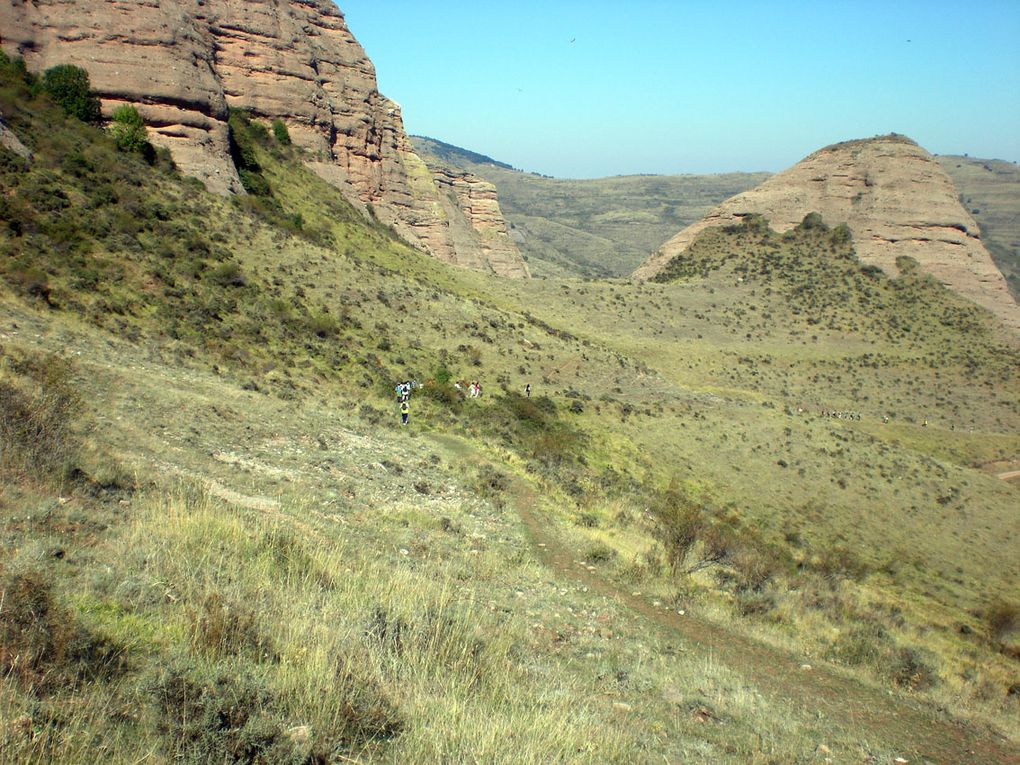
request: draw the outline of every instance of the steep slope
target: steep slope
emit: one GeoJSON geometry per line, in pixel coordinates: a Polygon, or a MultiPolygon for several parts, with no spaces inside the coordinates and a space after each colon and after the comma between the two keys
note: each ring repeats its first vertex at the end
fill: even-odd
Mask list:
{"type": "Polygon", "coordinates": [[[983,243],[1002,272],[1015,299],[1020,300],[1020,168],[1015,163],[962,156],[943,155],[935,158],[956,185],[962,205],[974,216],[981,229],[983,243]]]}
{"type": "Polygon", "coordinates": [[[927,152],[908,138],[893,135],[852,141],[825,147],[755,188],[727,200],[702,219],[674,236],[635,272],[636,279],[650,279],[690,246],[699,233],[710,227],[731,224],[752,213],[763,215],[777,231],[784,232],[798,225],[809,212],[818,212],[830,226],[846,222],[853,234],[855,246],[861,260],[895,275],[898,256],[914,257],[924,269],[961,294],[992,311],[1010,326],[1020,328],[1020,311],[1009,292],[1004,279],[981,242],[979,228],[972,216],[961,205],[951,180],[927,152]]]}
{"type": "Polygon", "coordinates": [[[536,275],[600,277],[626,276],[679,228],[697,220],[715,204],[766,179],[766,173],[738,173],[715,175],[647,176],[626,176],[589,180],[564,180],[518,171],[503,162],[429,138],[411,136],[416,151],[438,173],[454,169],[478,176],[495,185],[504,214],[511,227],[511,233],[536,275]]]}
{"type": "Polygon", "coordinates": [[[507,276],[527,276],[527,269],[512,243],[485,221],[476,230],[474,218],[457,205],[461,197],[442,194],[416,157],[404,131],[399,107],[378,92],[374,67],[348,29],[342,14],[330,0],[240,2],[236,0],[181,0],[157,3],[120,3],[46,0],[32,3],[4,3],[0,8],[3,50],[24,57],[31,70],[41,70],[62,62],[86,67],[107,115],[124,102],[138,107],[156,144],[169,147],[179,167],[221,193],[241,190],[229,153],[228,109],[241,109],[266,120],[283,120],[296,144],[307,150],[309,166],[346,193],[348,199],[363,208],[370,205],[374,214],[404,237],[444,261],[485,268],[507,276]],[[454,238],[448,230],[458,223],[462,235],[454,238]]]}

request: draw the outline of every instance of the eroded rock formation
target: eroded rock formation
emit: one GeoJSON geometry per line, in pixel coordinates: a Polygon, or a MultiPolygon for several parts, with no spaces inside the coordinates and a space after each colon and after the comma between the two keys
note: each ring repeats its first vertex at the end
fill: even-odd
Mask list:
{"type": "Polygon", "coordinates": [[[294,143],[310,151],[310,166],[363,208],[370,204],[376,215],[414,243],[443,260],[512,276],[528,275],[525,263],[514,247],[500,251],[491,246],[487,224],[475,229],[473,214],[451,208],[405,135],[399,107],[378,92],[374,67],[345,24],[344,16],[330,0],[7,0],[0,4],[0,42],[6,52],[24,57],[31,70],[41,70],[60,63],[72,63],[86,68],[107,115],[121,103],[135,104],[145,120],[154,143],[168,147],[184,173],[201,178],[210,189],[223,193],[240,191],[239,179],[228,154],[228,108],[244,109],[261,118],[284,120],[294,143]],[[464,237],[450,235],[462,225],[464,237]]]}
{"type": "Polygon", "coordinates": [[[731,224],[751,212],[765,216],[779,233],[797,226],[808,212],[818,212],[831,227],[846,221],[853,233],[857,254],[863,262],[879,266],[889,274],[897,274],[896,257],[903,255],[915,258],[922,268],[956,291],[994,312],[1009,325],[1020,329],[1020,310],[1008,290],[1004,279],[981,242],[978,224],[961,204],[952,181],[928,152],[906,137],[896,135],[845,142],[821,149],[755,188],[724,201],[701,220],[684,229],[666,243],[633,274],[637,279],[649,279],[692,243],[697,234],[708,227],[731,224]]]}

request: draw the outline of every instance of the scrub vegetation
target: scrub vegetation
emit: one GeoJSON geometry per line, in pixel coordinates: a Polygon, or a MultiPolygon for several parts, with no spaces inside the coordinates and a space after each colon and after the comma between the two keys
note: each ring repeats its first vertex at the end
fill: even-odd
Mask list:
{"type": "Polygon", "coordinates": [[[779,236],[761,218],[705,234],[659,283],[555,279],[510,282],[444,265],[413,250],[303,166],[285,128],[232,114],[232,152],[247,195],[221,199],[179,175],[165,153],[132,150],[119,133],[66,114],[16,61],[0,60],[0,113],[34,157],[0,153],[0,762],[626,762],[785,763],[789,762],[1000,761],[1016,756],[1020,697],[1016,485],[996,478],[1020,457],[1020,342],[991,317],[903,262],[893,276],[862,266],[840,226],[809,216],[798,230],[779,236]],[[418,379],[406,429],[392,400],[395,381],[418,379]],[[479,380],[484,395],[466,399],[456,383],[479,380]]]}

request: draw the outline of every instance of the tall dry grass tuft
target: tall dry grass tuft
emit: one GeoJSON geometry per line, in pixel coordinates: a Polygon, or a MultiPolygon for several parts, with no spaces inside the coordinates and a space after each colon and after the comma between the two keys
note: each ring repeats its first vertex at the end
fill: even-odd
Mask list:
{"type": "Polygon", "coordinates": [[[61,479],[72,472],[81,446],[81,440],[76,428],[82,413],[82,401],[72,378],[72,367],[68,362],[54,355],[26,355],[19,357],[4,356],[0,365],[0,471],[9,476],[20,476],[48,482],[61,479]]]}

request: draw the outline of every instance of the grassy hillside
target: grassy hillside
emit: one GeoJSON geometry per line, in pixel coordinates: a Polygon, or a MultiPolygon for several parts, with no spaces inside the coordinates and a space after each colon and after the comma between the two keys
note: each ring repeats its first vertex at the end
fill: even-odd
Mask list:
{"type": "Polygon", "coordinates": [[[120,151],[107,133],[64,116],[11,64],[2,65],[0,113],[35,155],[30,163],[0,150],[0,762],[117,762],[787,762],[916,759],[983,763],[1017,756],[1016,487],[991,475],[1020,454],[1016,336],[914,271],[894,280],[861,267],[838,234],[814,222],[785,238],[762,224],[709,233],[664,284],[559,280],[505,281],[437,263],[358,215],[267,129],[236,113],[231,120],[234,155],[250,195],[221,199],[176,174],[167,162],[120,151]],[[391,386],[409,377],[426,385],[411,398],[411,425],[400,426],[391,386]],[[482,382],[481,399],[464,399],[456,380],[482,382]],[[861,412],[860,420],[821,416],[821,410],[861,412]]]}
{"type": "Polygon", "coordinates": [[[983,242],[1006,279],[1013,297],[1020,302],[1020,166],[1000,160],[987,160],[949,155],[936,157],[942,167],[951,177],[959,192],[961,201],[974,216],[981,227],[983,242]]]}
{"type": "Polygon", "coordinates": [[[467,170],[496,185],[501,207],[520,250],[527,256],[532,273],[538,276],[614,277],[628,275],[665,241],[702,216],[722,200],[763,182],[768,173],[738,173],[714,175],[652,176],[624,176],[591,180],[563,180],[517,171],[502,163],[431,139],[412,137],[415,148],[424,158],[467,170]]]}

